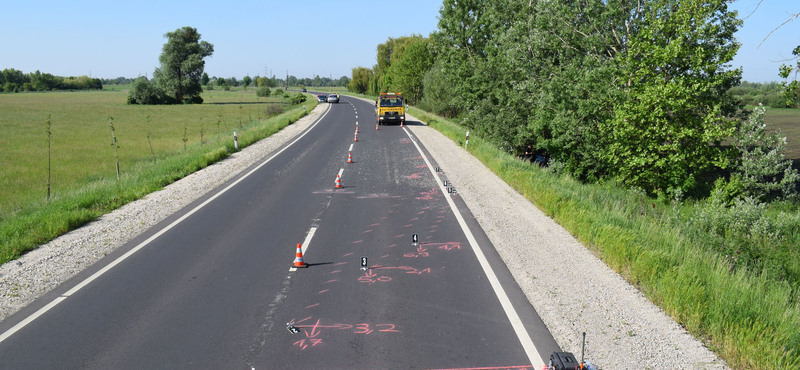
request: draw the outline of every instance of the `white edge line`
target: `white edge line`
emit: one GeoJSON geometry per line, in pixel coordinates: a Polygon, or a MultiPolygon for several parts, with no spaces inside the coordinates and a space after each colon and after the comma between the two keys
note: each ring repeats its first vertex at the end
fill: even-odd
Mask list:
{"type": "Polygon", "coordinates": [[[1,335],[0,336],[0,343],[18,331],[37,318],[42,315],[65,299],[67,298],[62,296],[56,298],[48,304],[37,311],[1,335]]]}
{"type": "Polygon", "coordinates": [[[331,110],[329,105],[323,114],[303,133],[290,143],[257,166],[223,189],[178,219],[174,221],[153,235],[87,278],[65,293],[61,296],[56,298],[52,301],[7,331],[0,335],[0,343],[60,303],[68,297],[72,295],[114,267],[187,218],[223,194],[269,162],[298,141],[311,131],[327,114],[331,110]]]}
{"type": "Polygon", "coordinates": [[[343,173],[344,168],[341,168],[338,174],[339,177],[341,177],[343,173]]]}
{"type": "Polygon", "coordinates": [[[352,152],[354,144],[350,144],[349,151],[350,152],[352,152]]]}
{"type": "MultiPolygon", "coordinates": [[[[317,227],[312,227],[309,231],[301,247],[301,252],[302,250],[303,255],[305,255],[309,245],[317,229],[317,227]]],[[[291,267],[289,271],[292,272],[296,271],[298,269],[295,267],[291,267]]]]}
{"type": "Polygon", "coordinates": [[[524,326],[493,270],[469,228],[467,226],[463,217],[452,199],[446,191],[441,180],[434,170],[429,160],[407,128],[403,129],[412,141],[425,162],[454,213],[474,252],[505,312],[533,367],[539,367],[545,364],[524,326]]]}

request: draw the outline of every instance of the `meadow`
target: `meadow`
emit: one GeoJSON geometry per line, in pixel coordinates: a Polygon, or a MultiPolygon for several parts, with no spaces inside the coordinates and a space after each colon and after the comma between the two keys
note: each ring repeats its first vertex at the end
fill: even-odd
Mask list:
{"type": "Polygon", "coordinates": [[[766,115],[766,122],[769,128],[775,129],[779,129],[782,135],[786,136],[787,140],[786,153],[787,157],[794,160],[796,169],[800,163],[800,109],[776,108],[768,108],[766,115]]]}
{"type": "Polygon", "coordinates": [[[300,118],[316,106],[316,100],[309,97],[302,105],[292,105],[282,97],[257,98],[254,89],[225,91],[208,91],[203,94],[205,104],[189,105],[155,106],[126,105],[126,91],[60,92],[0,94],[0,125],[2,132],[0,141],[0,264],[12,260],[26,252],[131,201],[138,199],[235,152],[232,131],[237,131],[240,149],[278,131],[300,118]],[[45,123],[49,115],[51,124],[51,199],[47,200],[48,158],[48,141],[45,123]],[[115,152],[112,143],[111,123],[118,145],[121,178],[117,181],[115,152]]]}
{"type": "Polygon", "coordinates": [[[157,159],[183,150],[184,130],[188,145],[199,144],[202,138],[204,144],[212,145],[221,140],[232,140],[232,131],[267,116],[267,109],[273,114],[282,112],[287,106],[282,98],[258,98],[251,88],[247,91],[212,91],[204,93],[205,104],[191,105],[151,106],[126,105],[127,91],[63,92],[0,94],[0,125],[3,129],[0,138],[0,161],[3,175],[0,179],[0,217],[14,211],[29,202],[46,198],[48,152],[45,122],[49,114],[51,123],[51,193],[56,197],[89,180],[115,175],[115,159],[108,117],[112,117],[119,146],[120,167],[123,173],[143,160],[151,160],[150,143],[157,159]]]}

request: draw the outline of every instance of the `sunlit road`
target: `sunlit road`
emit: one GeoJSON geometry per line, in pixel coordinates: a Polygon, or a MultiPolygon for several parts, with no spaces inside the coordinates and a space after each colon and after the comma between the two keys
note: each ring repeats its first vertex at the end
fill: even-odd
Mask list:
{"type": "Polygon", "coordinates": [[[343,96],[302,137],[253,172],[247,171],[191,205],[0,324],[2,334],[48,305],[52,307],[0,343],[0,369],[527,369],[538,368],[558,348],[459,197],[443,187],[447,169],[437,173],[431,158],[406,127],[382,126],[376,131],[372,104],[343,96]],[[297,243],[304,243],[306,268],[290,271],[297,243]],[[119,262],[94,280],[85,280],[114,261],[119,262]],[[336,175],[341,173],[342,189],[334,189],[336,175]],[[361,257],[367,257],[367,269],[361,270],[361,257]],[[418,245],[411,243],[413,234],[418,234],[418,245]],[[353,142],[358,121],[358,142],[353,142]],[[346,163],[350,152],[355,163],[346,163]],[[296,334],[286,329],[290,322],[296,334]]]}

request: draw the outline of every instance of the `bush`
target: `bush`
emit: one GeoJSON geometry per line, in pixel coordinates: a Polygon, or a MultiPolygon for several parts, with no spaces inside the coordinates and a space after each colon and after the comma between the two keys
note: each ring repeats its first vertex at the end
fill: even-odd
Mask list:
{"type": "Polygon", "coordinates": [[[301,103],[305,101],[306,101],[306,97],[304,94],[300,93],[296,93],[295,95],[291,97],[291,101],[292,105],[300,104],[301,103]]]}
{"type": "Polygon", "coordinates": [[[136,79],[131,86],[127,100],[127,104],[155,105],[158,104],[171,104],[173,103],[160,88],[150,81],[143,77],[136,79]]]}
{"type": "Polygon", "coordinates": [[[283,89],[279,88],[277,89],[275,89],[273,93],[274,96],[278,97],[282,96],[283,92],[284,92],[283,89]]]}
{"type": "Polygon", "coordinates": [[[256,95],[260,97],[268,97],[271,95],[271,91],[268,86],[263,85],[259,87],[258,87],[256,91],[256,95]]]}

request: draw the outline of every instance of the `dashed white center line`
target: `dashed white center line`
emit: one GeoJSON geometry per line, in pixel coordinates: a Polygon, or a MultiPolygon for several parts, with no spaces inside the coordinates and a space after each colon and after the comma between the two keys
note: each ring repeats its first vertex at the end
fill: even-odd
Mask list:
{"type": "Polygon", "coordinates": [[[351,143],[349,149],[350,152],[352,152],[354,144],[351,143]]]}

